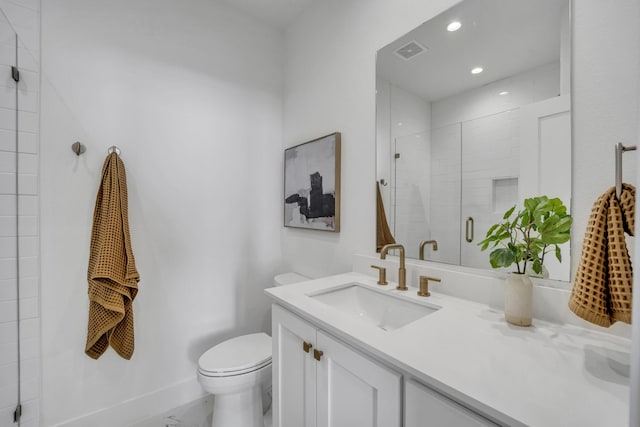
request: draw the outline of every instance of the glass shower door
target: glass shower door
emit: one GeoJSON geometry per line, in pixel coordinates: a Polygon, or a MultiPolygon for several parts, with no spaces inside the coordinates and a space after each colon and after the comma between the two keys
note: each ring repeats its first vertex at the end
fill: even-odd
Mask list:
{"type": "Polygon", "coordinates": [[[431,172],[431,152],[430,135],[426,131],[410,135],[395,138],[395,173],[393,181],[393,214],[392,223],[394,228],[392,232],[396,241],[401,243],[405,246],[406,256],[412,258],[418,258],[418,248],[421,240],[430,239],[429,212],[431,186],[430,182],[431,172]]]}
{"type": "Polygon", "coordinates": [[[18,231],[19,227],[18,204],[18,117],[17,108],[18,104],[17,71],[17,36],[0,9],[0,426],[19,426],[20,400],[20,365],[19,324],[20,314],[19,299],[19,248],[18,231]]]}

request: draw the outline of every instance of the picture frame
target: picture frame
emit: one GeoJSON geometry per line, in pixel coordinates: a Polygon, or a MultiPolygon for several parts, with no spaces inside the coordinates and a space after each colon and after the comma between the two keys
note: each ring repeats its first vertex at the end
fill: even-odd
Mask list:
{"type": "Polygon", "coordinates": [[[341,158],[341,135],[338,131],[284,150],[284,227],[290,227],[335,232],[340,232],[340,180],[341,158]]]}

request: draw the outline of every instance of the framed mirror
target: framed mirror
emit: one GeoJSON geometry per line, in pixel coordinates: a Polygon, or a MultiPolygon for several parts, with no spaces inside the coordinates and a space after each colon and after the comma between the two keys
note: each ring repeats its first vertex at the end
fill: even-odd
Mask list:
{"type": "MultiPolygon", "coordinates": [[[[465,0],[379,50],[376,63],[377,115],[377,177],[380,193],[378,205],[382,205],[393,239],[405,246],[407,257],[418,258],[421,241],[425,260],[484,269],[490,269],[488,252],[481,252],[478,245],[491,225],[500,221],[505,211],[515,204],[521,207],[525,198],[542,195],[559,198],[570,208],[571,197],[570,0],[465,0]]],[[[570,273],[570,249],[567,243],[562,246],[563,263],[545,258],[549,278],[568,281],[570,273]]]]}

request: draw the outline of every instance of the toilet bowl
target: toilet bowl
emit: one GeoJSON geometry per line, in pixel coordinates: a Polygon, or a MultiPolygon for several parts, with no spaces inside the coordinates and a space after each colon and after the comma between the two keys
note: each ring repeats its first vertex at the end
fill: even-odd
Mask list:
{"type": "Polygon", "coordinates": [[[198,364],[198,380],[205,391],[214,395],[214,402],[212,426],[217,427],[235,426],[240,427],[263,427],[262,394],[263,386],[271,383],[271,337],[264,333],[256,333],[233,338],[217,345],[209,350],[200,357],[198,364]]]}
{"type": "MultiPolygon", "coordinates": [[[[214,401],[212,427],[264,427],[262,399],[263,390],[271,388],[271,364],[272,348],[271,337],[265,333],[261,332],[235,337],[216,345],[203,354],[199,359],[197,376],[199,382],[205,391],[214,395],[214,401]]],[[[303,281],[309,279],[296,273],[286,273],[274,277],[274,287],[303,281]]]]}

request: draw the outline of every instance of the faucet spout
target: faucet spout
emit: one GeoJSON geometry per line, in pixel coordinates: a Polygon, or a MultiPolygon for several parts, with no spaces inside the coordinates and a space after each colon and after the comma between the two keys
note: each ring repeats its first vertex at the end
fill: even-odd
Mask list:
{"type": "Polygon", "coordinates": [[[389,244],[384,246],[381,250],[380,255],[380,259],[386,259],[387,254],[390,249],[398,249],[400,252],[400,261],[398,279],[398,285],[395,289],[404,291],[408,290],[406,283],[405,251],[403,244],[389,244]]]}
{"type": "Polygon", "coordinates": [[[420,260],[424,260],[424,249],[425,245],[430,244],[432,245],[432,249],[433,251],[437,251],[438,249],[438,245],[436,240],[424,240],[420,242],[419,249],[419,258],[420,260]]]}

